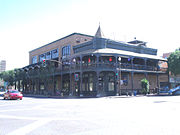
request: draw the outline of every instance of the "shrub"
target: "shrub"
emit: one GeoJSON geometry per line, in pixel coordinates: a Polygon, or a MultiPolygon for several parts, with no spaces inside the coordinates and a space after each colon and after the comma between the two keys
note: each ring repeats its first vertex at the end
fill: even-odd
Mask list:
{"type": "Polygon", "coordinates": [[[142,93],[146,95],[148,92],[149,94],[149,81],[145,78],[141,80],[142,93]]]}

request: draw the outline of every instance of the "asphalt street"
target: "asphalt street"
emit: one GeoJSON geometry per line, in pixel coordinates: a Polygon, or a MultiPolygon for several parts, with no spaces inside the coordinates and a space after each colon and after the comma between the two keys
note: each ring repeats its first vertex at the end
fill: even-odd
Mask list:
{"type": "Polygon", "coordinates": [[[22,100],[3,100],[0,96],[0,135],[180,135],[179,121],[180,123],[180,96],[153,96],[127,97],[123,96],[121,97],[115,97],[93,98],[69,99],[41,98],[26,97],[22,100]]]}

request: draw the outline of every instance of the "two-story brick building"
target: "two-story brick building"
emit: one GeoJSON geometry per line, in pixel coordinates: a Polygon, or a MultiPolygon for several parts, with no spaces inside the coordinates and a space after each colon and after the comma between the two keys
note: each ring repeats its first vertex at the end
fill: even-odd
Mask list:
{"type": "Polygon", "coordinates": [[[168,82],[168,76],[165,71],[161,71],[159,67],[159,62],[164,61],[166,62],[166,59],[161,58],[157,56],[157,49],[150,48],[146,46],[146,42],[136,40],[129,42],[124,42],[116,41],[109,39],[103,37],[100,26],[99,27],[95,35],[96,36],[92,36],[78,33],[74,33],[55,41],[48,44],[40,47],[29,52],[29,65],[25,67],[20,71],[24,73],[21,78],[21,82],[22,86],[20,86],[20,80],[18,88],[22,87],[24,93],[36,94],[49,95],[56,95],[91,96],[103,96],[121,94],[125,94],[134,90],[137,90],[140,94],[141,86],[140,81],[144,78],[148,78],[150,85],[150,89],[152,90],[157,87],[160,88],[160,82],[168,82]],[[43,60],[46,60],[46,62],[43,66],[43,60]]]}

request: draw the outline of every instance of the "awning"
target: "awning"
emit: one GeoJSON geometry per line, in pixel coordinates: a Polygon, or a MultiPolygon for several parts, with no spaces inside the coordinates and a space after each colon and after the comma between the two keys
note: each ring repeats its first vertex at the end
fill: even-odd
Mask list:
{"type": "Polygon", "coordinates": [[[111,55],[115,54],[120,56],[131,57],[138,57],[143,58],[154,59],[158,60],[167,61],[167,59],[165,59],[159,56],[155,55],[144,54],[127,51],[115,49],[105,48],[103,49],[92,50],[84,51],[80,53],[75,54],[75,55],[84,54],[100,54],[111,55]]]}

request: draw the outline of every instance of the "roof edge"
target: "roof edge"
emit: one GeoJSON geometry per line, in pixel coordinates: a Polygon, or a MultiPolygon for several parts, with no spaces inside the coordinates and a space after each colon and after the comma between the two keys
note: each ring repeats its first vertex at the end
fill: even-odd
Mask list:
{"type": "Polygon", "coordinates": [[[95,37],[90,35],[79,33],[74,32],[74,33],[68,35],[59,39],[44,45],[30,51],[28,52],[30,53],[34,51],[49,45],[53,43],[57,42],[64,39],[74,35],[79,35],[91,37],[95,37]]]}

